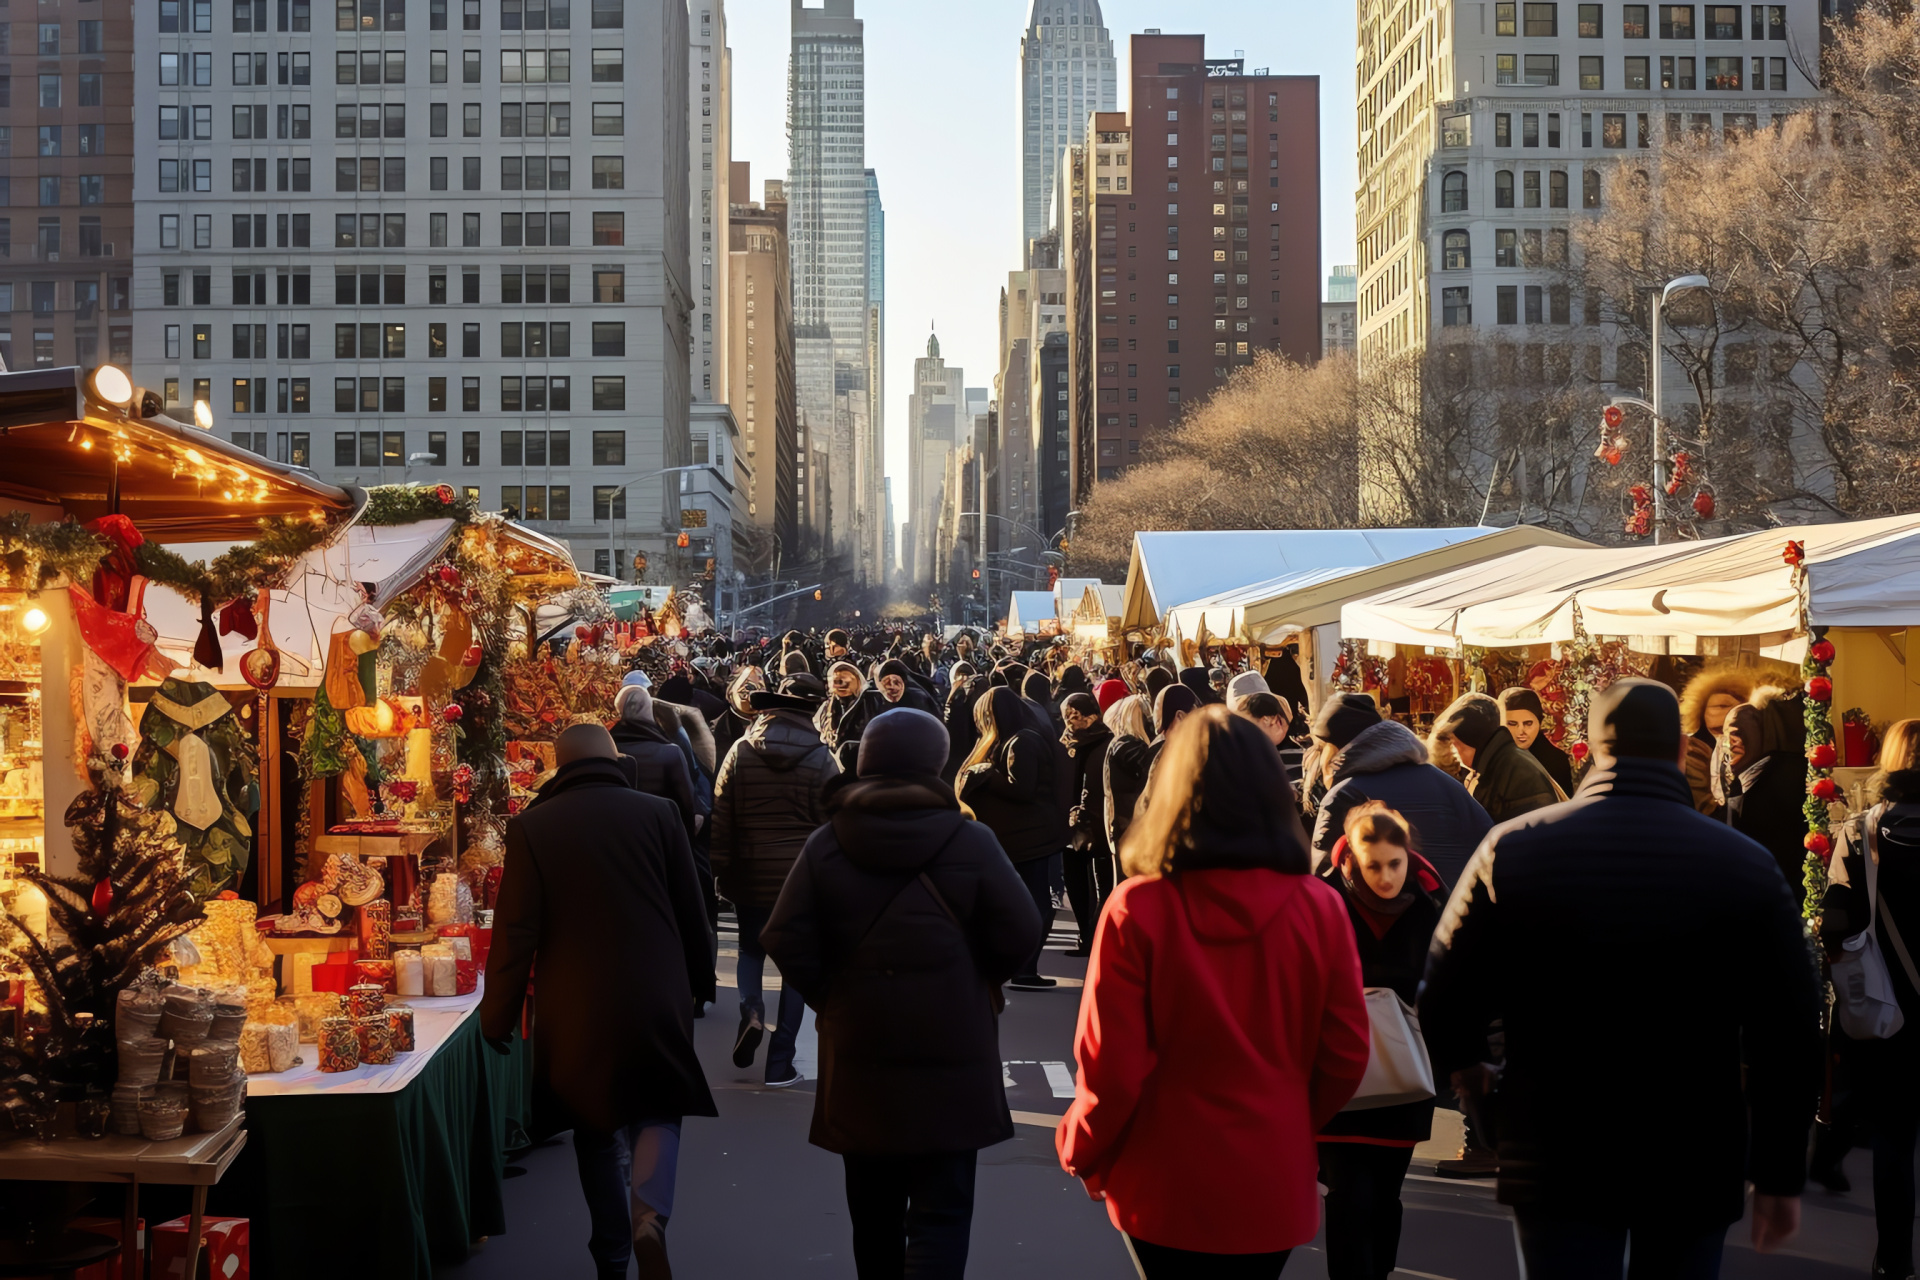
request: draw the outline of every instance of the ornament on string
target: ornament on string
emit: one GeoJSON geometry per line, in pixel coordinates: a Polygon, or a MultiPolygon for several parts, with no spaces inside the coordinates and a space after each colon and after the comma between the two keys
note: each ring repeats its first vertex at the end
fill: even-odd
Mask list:
{"type": "Polygon", "coordinates": [[[1799,567],[1805,560],[1805,546],[1803,541],[1790,541],[1785,544],[1782,554],[1783,560],[1789,567],[1799,567]]]}
{"type": "Polygon", "coordinates": [[[453,486],[443,483],[436,486],[434,490],[435,497],[444,505],[453,505],[456,496],[453,486]]]}
{"type": "Polygon", "coordinates": [[[1708,520],[1713,518],[1715,513],[1715,498],[1710,488],[1702,487],[1695,494],[1692,501],[1692,508],[1699,519],[1708,520]]]}
{"type": "Polygon", "coordinates": [[[1827,834],[1820,832],[1808,833],[1803,842],[1806,850],[1824,863],[1830,856],[1832,849],[1831,839],[1827,834]]]}
{"type": "Polygon", "coordinates": [[[1691,456],[1687,451],[1681,450],[1672,455],[1669,460],[1671,467],[1670,477],[1666,485],[1666,493],[1670,496],[1675,496],[1694,479],[1691,456]]]}
{"type": "Polygon", "coordinates": [[[1807,696],[1814,702],[1823,704],[1831,702],[1833,688],[1831,679],[1825,676],[1813,676],[1807,680],[1806,687],[1807,696]]]}
{"type": "Polygon", "coordinates": [[[1809,786],[1809,794],[1823,803],[1830,803],[1838,796],[1838,785],[1832,777],[1821,776],[1814,779],[1809,786]]]}
{"type": "Polygon", "coordinates": [[[1808,655],[1814,662],[1824,667],[1831,664],[1836,655],[1835,646],[1829,641],[1822,639],[1809,646],[1808,655]]]}
{"type": "Polygon", "coordinates": [[[1817,770],[1824,770],[1833,768],[1837,762],[1837,750],[1833,742],[1818,743],[1808,751],[1807,756],[1810,765],[1817,770]]]}
{"type": "Polygon", "coordinates": [[[1636,484],[1630,487],[1629,493],[1634,505],[1624,527],[1627,534],[1633,537],[1645,537],[1652,531],[1653,521],[1652,490],[1647,484],[1636,484]]]}

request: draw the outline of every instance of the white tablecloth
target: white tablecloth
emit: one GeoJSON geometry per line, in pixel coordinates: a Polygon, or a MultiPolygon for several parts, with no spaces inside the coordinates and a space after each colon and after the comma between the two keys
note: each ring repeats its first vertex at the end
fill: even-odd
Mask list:
{"type": "Polygon", "coordinates": [[[415,1009],[415,1050],[396,1055],[392,1064],[363,1065],[346,1072],[323,1073],[318,1070],[318,1045],[307,1043],[300,1045],[300,1062],[286,1072],[253,1074],[248,1077],[248,1097],[335,1093],[389,1093],[404,1090],[468,1017],[474,1016],[484,993],[484,975],[472,994],[452,997],[406,997],[395,1002],[415,1009]]]}

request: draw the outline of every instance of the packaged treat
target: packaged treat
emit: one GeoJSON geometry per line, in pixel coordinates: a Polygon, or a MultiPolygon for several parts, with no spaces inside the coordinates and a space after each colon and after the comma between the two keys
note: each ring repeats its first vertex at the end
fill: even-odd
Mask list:
{"type": "Polygon", "coordinates": [[[238,1043],[240,1064],[243,1070],[250,1074],[265,1073],[270,1071],[267,1039],[268,1025],[250,1021],[243,1029],[238,1043]]]}
{"type": "Polygon", "coordinates": [[[342,996],[328,992],[318,992],[293,998],[297,1015],[298,1035],[301,1042],[310,1043],[317,1042],[321,1023],[327,1018],[345,1016],[345,1001],[342,996]]]}
{"type": "Polygon", "coordinates": [[[145,1100],[154,1096],[154,1085],[116,1084],[110,1096],[110,1119],[113,1130],[121,1135],[136,1136],[141,1133],[140,1114],[140,1104],[145,1100]]]}
{"type": "Polygon", "coordinates": [[[462,995],[472,994],[476,991],[480,968],[479,961],[470,959],[455,958],[455,994],[462,995]]]}
{"type": "Polygon", "coordinates": [[[116,999],[115,1033],[118,1038],[135,1040],[155,1036],[164,1007],[164,996],[158,988],[128,988],[122,990],[116,999]]]}
{"type": "Polygon", "coordinates": [[[231,1082],[239,1056],[238,1041],[224,1041],[208,1040],[202,1042],[192,1050],[190,1057],[190,1084],[204,1088],[223,1085],[231,1082]]]}
{"type": "Polygon", "coordinates": [[[151,1086],[160,1080],[168,1051],[168,1042],[155,1036],[132,1040],[122,1039],[117,1044],[119,1065],[118,1080],[121,1084],[151,1086]]]}
{"type": "Polygon", "coordinates": [[[384,1012],[361,1020],[356,1025],[356,1033],[360,1046],[361,1062],[369,1064],[387,1064],[393,1061],[395,1051],[388,1022],[384,1012]]]}
{"type": "Polygon", "coordinates": [[[318,1068],[321,1072],[339,1072],[355,1069],[359,1064],[359,1042],[355,1032],[355,1024],[349,1017],[329,1017],[319,1027],[318,1051],[319,1055],[318,1068]]]}
{"type": "Polygon", "coordinates": [[[214,1010],[210,996],[202,990],[175,985],[166,989],[163,1009],[157,1029],[161,1038],[178,1042],[195,1042],[206,1038],[212,1021],[214,1010]]]}
{"type": "Polygon", "coordinates": [[[407,1005],[388,1006],[385,1013],[395,1053],[413,1052],[415,1048],[415,1033],[414,1010],[407,1005]]]}
{"type": "Polygon", "coordinates": [[[355,968],[360,982],[379,985],[383,992],[391,992],[395,984],[396,969],[393,960],[360,960],[355,962],[355,968]]]}
{"type": "Polygon", "coordinates": [[[456,958],[451,948],[441,944],[431,944],[421,949],[425,978],[425,994],[429,996],[451,996],[456,994],[457,979],[456,958]]]}
{"type": "Polygon", "coordinates": [[[206,1037],[210,1040],[236,1040],[247,1019],[247,1002],[244,989],[236,988],[217,997],[213,1007],[213,1014],[206,1037]]]}
{"type": "Polygon", "coordinates": [[[357,1020],[372,1016],[384,1008],[385,990],[382,985],[371,983],[357,983],[349,988],[347,1006],[348,1016],[357,1020]]]}
{"type": "Polygon", "coordinates": [[[297,1023],[274,1023],[266,1025],[269,1071],[282,1072],[291,1069],[298,1058],[299,1039],[297,1023]]]}
{"type": "Polygon", "coordinates": [[[139,1104],[139,1125],[141,1134],[149,1141],[165,1141],[179,1138],[184,1130],[188,1108],[186,1098],[172,1094],[157,1095],[142,1100],[139,1104]]]}
{"type": "Polygon", "coordinates": [[[453,952],[456,958],[460,960],[469,960],[473,958],[471,937],[466,934],[448,934],[443,931],[441,938],[441,945],[449,947],[453,952]]]}
{"type": "Polygon", "coordinates": [[[212,1087],[194,1088],[190,1095],[192,1116],[195,1128],[204,1132],[216,1132],[226,1127],[239,1112],[244,1094],[244,1084],[236,1085],[230,1081],[212,1087]]]}
{"type": "Polygon", "coordinates": [[[357,920],[361,955],[370,960],[387,960],[390,955],[390,940],[392,929],[392,904],[384,899],[377,899],[359,906],[357,920]]]}
{"type": "Polygon", "coordinates": [[[394,953],[393,962],[395,969],[395,992],[402,996],[417,996],[425,994],[422,954],[417,950],[402,950],[394,953]]]}

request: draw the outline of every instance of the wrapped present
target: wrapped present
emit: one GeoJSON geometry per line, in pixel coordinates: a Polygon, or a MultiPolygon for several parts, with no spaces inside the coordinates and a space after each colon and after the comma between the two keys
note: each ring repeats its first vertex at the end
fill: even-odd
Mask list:
{"type": "Polygon", "coordinates": [[[449,947],[458,960],[470,960],[474,958],[472,948],[472,938],[466,934],[451,935],[443,933],[441,939],[441,945],[449,947]]]}
{"type": "Polygon", "coordinates": [[[395,1054],[389,1022],[383,1012],[357,1021],[355,1028],[356,1037],[359,1041],[361,1062],[365,1064],[387,1064],[392,1062],[395,1054]]]}
{"type": "Polygon", "coordinates": [[[319,1054],[318,1069],[322,1072],[339,1072],[355,1069],[359,1064],[359,1041],[356,1034],[354,1021],[346,1017],[329,1017],[322,1022],[319,1029],[318,1050],[319,1054]]]}
{"type": "Polygon", "coordinates": [[[456,958],[451,948],[441,944],[431,944],[421,949],[424,972],[425,994],[429,996],[451,996],[456,994],[456,958]]]}
{"type": "MultiPolygon", "coordinates": [[[[120,1280],[123,1274],[122,1265],[124,1254],[116,1251],[111,1257],[71,1272],[75,1280],[120,1280]]],[[[94,1217],[77,1217],[68,1222],[69,1228],[109,1237],[116,1241],[123,1240],[123,1224],[119,1218],[94,1217]]],[[[143,1219],[136,1219],[136,1248],[144,1255],[146,1243],[146,1227],[143,1219]]]]}
{"type": "Polygon", "coordinates": [[[382,961],[389,958],[391,949],[392,915],[391,903],[384,899],[376,899],[359,907],[357,911],[357,925],[361,955],[370,960],[382,961]]]}
{"type": "MultiPolygon", "coordinates": [[[[250,1240],[248,1219],[206,1216],[202,1220],[202,1265],[208,1274],[221,1280],[250,1280],[250,1240]]],[[[150,1277],[154,1280],[192,1280],[185,1276],[188,1218],[183,1217],[156,1226],[151,1233],[150,1277]]]]}
{"type": "Polygon", "coordinates": [[[355,962],[355,968],[361,983],[379,985],[384,992],[392,992],[395,986],[396,970],[394,962],[390,960],[361,960],[355,962]]]}
{"type": "Polygon", "coordinates": [[[476,990],[481,967],[478,961],[471,959],[463,959],[456,957],[454,962],[455,968],[455,994],[460,995],[473,994],[476,990]]]}
{"type": "Polygon", "coordinates": [[[356,1020],[367,1018],[379,1013],[384,1007],[385,989],[383,985],[369,982],[355,983],[348,991],[348,1016],[356,1020]]]}
{"type": "Polygon", "coordinates": [[[397,1053],[412,1052],[415,1048],[415,1014],[411,1007],[400,1005],[388,1007],[385,1012],[391,1037],[393,1051],[397,1053]]]}
{"type": "Polygon", "coordinates": [[[402,996],[419,996],[425,994],[422,954],[417,950],[396,951],[393,962],[395,967],[395,992],[402,996]]]}

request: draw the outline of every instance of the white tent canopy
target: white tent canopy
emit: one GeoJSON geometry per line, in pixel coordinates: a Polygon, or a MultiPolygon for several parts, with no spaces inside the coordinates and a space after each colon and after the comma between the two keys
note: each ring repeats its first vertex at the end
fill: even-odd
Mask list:
{"type": "Polygon", "coordinates": [[[1126,627],[1157,628],[1169,608],[1186,601],[1199,601],[1285,575],[1377,565],[1494,533],[1491,527],[1477,526],[1435,529],[1152,531],[1135,533],[1127,579],[1123,620],[1126,627]]]}
{"type": "Polygon", "coordinates": [[[1060,578],[1054,584],[1052,594],[1054,599],[1056,616],[1065,619],[1070,617],[1079,604],[1087,587],[1101,585],[1100,578],[1060,578]]]}
{"type": "Polygon", "coordinates": [[[1805,545],[1812,623],[1830,626],[1920,626],[1920,515],[1820,525],[1792,526],[1706,541],[1612,549],[1533,548],[1350,603],[1342,611],[1342,629],[1348,637],[1447,647],[1457,644],[1497,647],[1572,640],[1574,605],[1588,634],[1636,637],[1732,636],[1785,637],[1800,631],[1800,606],[1783,548],[1791,540],[1805,545]]]}
{"type": "Polygon", "coordinates": [[[1037,634],[1039,622],[1056,619],[1054,595],[1051,591],[1016,591],[1011,593],[1007,623],[1008,635],[1037,634]]]}

